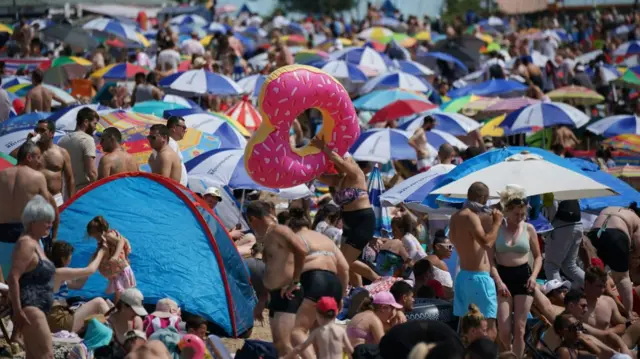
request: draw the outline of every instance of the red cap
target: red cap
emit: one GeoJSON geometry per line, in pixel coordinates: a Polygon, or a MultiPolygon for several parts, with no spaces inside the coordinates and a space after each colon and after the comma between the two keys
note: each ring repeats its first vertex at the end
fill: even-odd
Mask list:
{"type": "Polygon", "coordinates": [[[439,298],[444,298],[444,290],[442,285],[438,280],[432,279],[427,282],[427,285],[431,287],[434,291],[436,296],[439,298]]]}
{"type": "Polygon", "coordinates": [[[603,270],[605,269],[603,261],[599,258],[592,258],[591,261],[591,265],[595,267],[598,267],[603,270]]]}
{"type": "Polygon", "coordinates": [[[335,299],[332,297],[324,296],[326,297],[321,297],[318,301],[316,305],[317,310],[321,312],[322,313],[326,313],[330,311],[333,311],[336,315],[338,311],[338,307],[335,299]]]}

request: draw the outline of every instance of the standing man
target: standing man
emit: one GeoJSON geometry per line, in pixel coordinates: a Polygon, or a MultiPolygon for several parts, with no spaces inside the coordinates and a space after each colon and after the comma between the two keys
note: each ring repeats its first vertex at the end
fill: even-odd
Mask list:
{"type": "Polygon", "coordinates": [[[553,230],[545,243],[546,252],[544,263],[544,271],[548,280],[554,279],[561,280],[560,269],[567,276],[572,283],[572,289],[582,288],[584,281],[584,271],[577,265],[577,261],[579,249],[582,242],[583,230],[580,205],[578,200],[566,200],[559,202],[555,215],[552,220],[553,230]]]}
{"type": "Polygon", "coordinates": [[[38,170],[42,167],[41,152],[37,145],[31,141],[27,141],[20,148],[17,154],[18,166],[8,168],[0,172],[0,219],[0,265],[3,273],[10,273],[13,249],[24,228],[21,222],[22,213],[25,206],[35,195],[41,195],[49,201],[56,210],[56,216],[52,230],[52,238],[56,238],[59,221],[59,217],[56,204],[48,189],[46,176],[38,170]]]}
{"type": "Polygon", "coordinates": [[[25,113],[38,112],[51,112],[52,101],[55,100],[64,106],[67,104],[64,101],[42,85],[44,75],[41,69],[36,69],[32,74],[32,84],[33,86],[26,95],[25,106],[25,113]]]}
{"type": "Polygon", "coordinates": [[[184,163],[183,156],[179,147],[178,141],[181,141],[184,137],[186,133],[187,128],[184,120],[182,117],[172,116],[167,120],[167,126],[169,130],[169,141],[168,145],[178,156],[180,160],[181,166],[181,176],[179,181],[182,185],[186,187],[188,182],[187,172],[184,163]]]}
{"type": "Polygon", "coordinates": [[[454,316],[462,317],[467,312],[470,304],[476,304],[488,322],[490,331],[489,335],[494,341],[496,336],[497,301],[496,288],[494,281],[490,275],[490,264],[487,252],[495,243],[504,214],[497,210],[492,211],[486,206],[489,196],[489,189],[483,182],[475,182],[469,188],[466,201],[462,210],[453,214],[450,221],[450,239],[457,250],[460,262],[460,271],[456,277],[454,288],[454,316]],[[484,228],[491,228],[488,232],[484,228]]]}
{"type": "Polygon", "coordinates": [[[417,158],[417,168],[419,172],[423,172],[429,169],[430,165],[429,160],[429,152],[427,148],[427,140],[426,133],[432,130],[436,125],[436,119],[431,116],[426,116],[423,121],[423,125],[416,130],[409,140],[410,147],[413,147],[416,152],[417,158]]]}
{"type": "Polygon", "coordinates": [[[78,111],[76,119],[76,127],[75,131],[68,134],[59,141],[58,145],[67,151],[70,157],[76,192],[97,180],[97,170],[95,165],[96,151],[95,141],[93,137],[99,116],[93,109],[86,107],[78,111]]]}
{"type": "Polygon", "coordinates": [[[123,172],[136,172],[140,170],[134,157],[121,147],[122,137],[121,133],[116,127],[109,127],[103,131],[100,140],[104,155],[100,160],[98,168],[98,179],[100,179],[123,172]]]}
{"type": "Polygon", "coordinates": [[[69,153],[64,149],[53,143],[53,139],[56,131],[55,122],[48,120],[39,120],[35,132],[40,135],[40,139],[36,143],[41,151],[42,167],[39,171],[44,174],[47,181],[48,190],[53,197],[58,207],[62,205],[65,198],[71,198],[75,193],[75,186],[70,157],[69,153]],[[63,196],[63,188],[66,190],[63,196]]]}
{"type": "Polygon", "coordinates": [[[159,124],[151,126],[149,134],[147,138],[152,148],[155,152],[149,158],[148,162],[153,173],[169,178],[177,182],[180,182],[181,178],[182,163],[176,152],[169,147],[169,130],[166,125],[159,124]]]}

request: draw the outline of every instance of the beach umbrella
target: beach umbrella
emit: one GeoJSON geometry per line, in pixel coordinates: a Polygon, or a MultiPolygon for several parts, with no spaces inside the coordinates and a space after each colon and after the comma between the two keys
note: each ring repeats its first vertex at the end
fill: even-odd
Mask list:
{"type": "Polygon", "coordinates": [[[110,34],[129,41],[138,43],[142,45],[146,44],[148,47],[149,43],[141,33],[140,34],[134,26],[124,24],[119,21],[107,18],[96,18],[84,24],[82,28],[86,30],[95,31],[110,34]]]}
{"type": "Polygon", "coordinates": [[[266,51],[262,53],[254,56],[247,60],[248,64],[252,66],[255,69],[264,69],[269,62],[269,55],[266,51]]]}
{"type": "Polygon", "coordinates": [[[614,137],[619,135],[630,134],[640,135],[640,119],[635,115],[614,115],[602,119],[588,126],[586,129],[595,134],[600,135],[606,138],[614,137]]]}
{"type": "Polygon", "coordinates": [[[365,73],[357,66],[353,64],[343,60],[335,60],[326,62],[320,66],[321,70],[329,74],[335,78],[339,81],[343,83],[353,84],[358,83],[365,83],[368,79],[365,73]]]}
{"type": "MultiPolygon", "coordinates": [[[[4,133],[0,137],[0,152],[8,155],[14,150],[21,146],[26,140],[28,134],[33,133],[33,128],[26,129],[19,129],[4,133]]],[[[54,143],[56,143],[67,133],[62,131],[56,131],[54,134],[54,143]]]]}
{"type": "Polygon", "coordinates": [[[181,104],[169,102],[159,101],[152,100],[154,101],[149,101],[139,102],[135,104],[132,108],[133,112],[138,112],[144,114],[152,115],[162,118],[164,111],[169,110],[187,108],[187,107],[181,104]]]}
{"type": "Polygon", "coordinates": [[[96,104],[91,104],[87,105],[82,105],[70,106],[59,110],[53,113],[48,119],[49,120],[54,121],[58,130],[67,131],[74,131],[76,127],[76,121],[77,115],[80,110],[84,108],[90,108],[98,112],[105,110],[109,110],[109,108],[96,104]]]}
{"type": "Polygon", "coordinates": [[[423,79],[400,71],[395,71],[380,75],[368,81],[360,90],[361,95],[377,90],[388,89],[393,89],[395,88],[421,92],[430,92],[432,89],[431,85],[423,79]]]}
{"type": "Polygon", "coordinates": [[[242,92],[248,94],[254,98],[258,98],[262,85],[267,77],[266,75],[259,74],[255,74],[243,78],[237,81],[238,86],[244,91],[242,92]]]}
{"type": "Polygon", "coordinates": [[[192,25],[198,26],[200,27],[205,26],[209,23],[206,19],[199,15],[191,14],[181,15],[175,17],[170,20],[170,24],[177,25],[177,26],[192,25]]]}
{"type": "Polygon", "coordinates": [[[230,78],[226,76],[201,69],[175,73],[166,77],[159,82],[159,85],[168,92],[188,96],[193,96],[209,94],[224,96],[233,96],[243,94],[243,89],[239,87],[237,83],[230,78]]]}
{"type": "Polygon", "coordinates": [[[17,161],[16,159],[4,153],[0,153],[0,171],[4,170],[5,169],[16,165],[17,161]]]}
{"type": "MultiPolygon", "coordinates": [[[[337,46],[341,48],[348,48],[356,45],[356,42],[350,39],[341,37],[341,38],[332,39],[323,41],[316,46],[318,49],[329,52],[336,48],[337,46]]],[[[359,44],[361,43],[357,42],[359,44]]]]}
{"type": "Polygon", "coordinates": [[[461,112],[467,105],[476,101],[479,101],[486,98],[480,96],[472,95],[467,95],[465,96],[456,98],[442,104],[440,108],[443,112],[456,113],[461,112]]]}
{"type": "Polygon", "coordinates": [[[628,69],[622,76],[612,82],[615,84],[619,84],[620,86],[638,89],[640,89],[640,66],[636,66],[628,69]]]}
{"type": "Polygon", "coordinates": [[[245,148],[247,141],[242,133],[237,130],[222,117],[218,114],[207,112],[199,112],[183,110],[171,110],[165,112],[165,118],[172,116],[177,116],[182,117],[185,121],[185,125],[189,128],[197,129],[202,132],[219,138],[220,142],[220,148],[245,148]]]}
{"type": "Polygon", "coordinates": [[[310,64],[314,62],[321,61],[325,61],[329,59],[329,54],[324,51],[311,49],[306,50],[302,50],[296,53],[294,57],[296,63],[303,64],[310,64]]]}
{"type": "MultiPolygon", "coordinates": [[[[409,144],[410,133],[400,130],[386,128],[384,129],[371,129],[366,131],[361,134],[349,151],[354,159],[358,161],[366,161],[382,163],[386,163],[392,160],[416,160],[416,152],[409,144]]],[[[428,143],[427,148],[430,153],[437,153],[437,150],[428,143]]]]}
{"type": "Polygon", "coordinates": [[[222,187],[227,186],[233,189],[265,190],[270,192],[279,193],[284,196],[301,198],[313,195],[305,185],[301,185],[290,188],[282,189],[272,189],[260,185],[251,179],[246,170],[244,163],[244,149],[219,149],[207,152],[185,163],[189,176],[208,178],[214,185],[222,187]]]}
{"type": "Polygon", "coordinates": [[[195,102],[187,98],[180,96],[176,95],[172,95],[168,94],[170,95],[164,95],[162,99],[163,102],[173,103],[178,105],[183,106],[186,108],[190,108],[202,110],[202,108],[195,102]]]}
{"type": "Polygon", "coordinates": [[[640,54],[640,41],[630,41],[624,43],[617,48],[613,53],[614,56],[626,56],[640,54]]]}
{"type": "Polygon", "coordinates": [[[504,114],[512,112],[520,109],[527,106],[541,103],[541,101],[537,100],[527,97],[515,97],[517,98],[502,99],[484,109],[482,112],[488,114],[504,114]]]}
{"type": "Polygon", "coordinates": [[[0,23],[0,33],[4,33],[13,34],[13,30],[11,26],[9,25],[0,23]]]}
{"type": "Polygon", "coordinates": [[[239,134],[246,138],[248,138],[252,136],[251,132],[248,131],[244,126],[234,119],[231,118],[227,115],[223,113],[219,112],[208,112],[213,116],[223,120],[233,127],[239,134]]]}
{"type": "Polygon", "coordinates": [[[404,130],[413,133],[415,130],[423,125],[425,117],[430,116],[434,117],[436,120],[436,125],[435,129],[448,133],[455,136],[463,136],[481,127],[481,124],[474,120],[466,116],[460,114],[443,112],[438,110],[433,110],[419,116],[398,126],[398,129],[404,130]]]}
{"type": "Polygon", "coordinates": [[[428,170],[408,178],[397,184],[385,192],[381,197],[381,204],[384,206],[396,206],[400,204],[418,204],[422,202],[436,186],[439,182],[443,175],[449,172],[457,166],[449,164],[434,165],[428,170]]]}
{"type": "Polygon", "coordinates": [[[506,97],[511,95],[524,93],[528,88],[527,86],[519,82],[511,80],[493,79],[477,84],[471,85],[458,89],[450,90],[447,95],[452,98],[455,98],[472,94],[479,96],[504,96],[506,97]]]}
{"type": "Polygon", "coordinates": [[[419,41],[431,41],[432,35],[431,37],[431,32],[427,30],[426,30],[419,32],[414,35],[414,38],[419,41]]]}
{"type": "Polygon", "coordinates": [[[357,36],[361,39],[369,41],[380,41],[387,37],[391,36],[394,34],[392,30],[382,27],[371,27],[360,32],[357,36]]]}
{"type": "Polygon", "coordinates": [[[601,64],[595,67],[588,67],[586,71],[591,77],[593,80],[598,70],[601,77],[606,83],[608,83],[617,79],[622,75],[616,66],[607,64],[601,64]]]}
{"type": "Polygon", "coordinates": [[[547,93],[546,95],[553,101],[564,102],[569,102],[574,105],[592,106],[602,102],[606,99],[597,92],[587,88],[579,86],[573,86],[573,85],[560,88],[547,93]]]}
{"type": "Polygon", "coordinates": [[[407,60],[395,60],[394,64],[396,68],[403,72],[416,76],[430,76],[436,74],[432,70],[425,66],[415,61],[407,60]]]}
{"type": "MultiPolygon", "coordinates": [[[[77,100],[66,91],[58,87],[47,84],[42,84],[42,86],[50,91],[57,97],[64,102],[64,104],[60,103],[56,100],[52,100],[52,107],[58,107],[64,105],[69,105],[77,102],[77,100]]],[[[6,89],[7,91],[12,93],[20,97],[25,97],[30,90],[34,87],[32,84],[22,84],[13,86],[6,89]]]]}
{"type": "Polygon", "coordinates": [[[228,32],[228,27],[220,23],[216,22],[211,22],[207,28],[208,32],[212,33],[225,34],[228,32]]]}
{"type": "Polygon", "coordinates": [[[528,197],[552,192],[557,201],[614,195],[615,191],[583,174],[580,169],[569,161],[547,151],[525,148],[512,147],[507,149],[495,150],[473,158],[469,163],[464,162],[446,175],[431,195],[437,194],[455,198],[466,198],[470,185],[476,182],[481,182],[489,187],[489,195],[494,198],[510,184],[518,184],[526,190],[528,197]],[[520,152],[512,153],[520,148],[520,152]]]}
{"type": "Polygon", "coordinates": [[[391,228],[391,216],[388,208],[381,206],[380,199],[381,195],[383,195],[385,191],[384,183],[378,165],[376,164],[373,170],[369,173],[367,183],[369,201],[375,214],[376,220],[374,231],[374,237],[391,237],[392,233],[391,228]]]}
{"type": "Polygon", "coordinates": [[[534,127],[548,128],[549,127],[562,125],[579,128],[588,123],[590,119],[588,115],[574,107],[562,103],[548,102],[543,102],[520,109],[507,115],[505,119],[499,126],[503,128],[508,129],[516,133],[534,127]]]}
{"type": "Polygon", "coordinates": [[[608,173],[616,177],[623,178],[633,178],[640,177],[640,166],[623,165],[625,166],[619,166],[607,169],[607,173],[608,173]]]}
{"type": "Polygon", "coordinates": [[[129,111],[120,110],[112,111],[103,111],[99,112],[100,118],[98,122],[97,130],[101,132],[105,129],[111,127],[115,127],[121,130],[131,128],[135,128],[149,126],[156,124],[166,124],[166,120],[162,118],[151,115],[129,111]]]}
{"type": "Polygon", "coordinates": [[[46,37],[60,41],[74,48],[89,49],[94,49],[99,45],[98,41],[91,36],[86,30],[66,24],[60,24],[55,24],[42,30],[41,33],[46,37]]]}
{"type": "Polygon", "coordinates": [[[51,114],[50,112],[34,112],[12,117],[3,122],[0,122],[0,135],[20,129],[34,129],[38,122],[38,121],[47,119],[51,114]]]}
{"type": "Polygon", "coordinates": [[[424,61],[427,66],[431,66],[436,65],[439,60],[452,65],[464,73],[468,73],[469,71],[468,67],[461,61],[457,58],[449,54],[441,52],[422,52],[417,55],[418,60],[422,62],[424,61]]]}
{"type": "Polygon", "coordinates": [[[369,122],[369,124],[391,121],[404,117],[410,116],[419,113],[424,112],[437,107],[436,105],[418,100],[398,100],[384,107],[378,111],[369,122]]]}
{"type": "Polygon", "coordinates": [[[305,44],[306,44],[307,40],[304,36],[295,34],[293,35],[285,35],[280,37],[280,41],[284,42],[285,43],[289,46],[301,46],[305,44]]]}
{"type": "Polygon", "coordinates": [[[62,87],[66,87],[70,84],[70,80],[78,79],[82,79],[86,74],[89,71],[91,63],[87,66],[86,61],[72,62],[49,67],[44,73],[43,83],[55,85],[62,87]]]}
{"type": "Polygon", "coordinates": [[[329,54],[329,60],[344,60],[353,64],[371,69],[377,71],[378,74],[386,73],[393,64],[390,58],[386,55],[380,53],[369,47],[357,47],[349,48],[329,54]]]}
{"type": "Polygon", "coordinates": [[[133,79],[137,73],[141,72],[145,74],[149,72],[146,68],[127,62],[128,63],[121,63],[109,65],[103,68],[92,73],[90,77],[97,78],[101,78],[105,79],[114,80],[124,81],[129,79],[133,79]]]}
{"type": "Polygon", "coordinates": [[[260,114],[256,108],[252,105],[246,96],[242,100],[232,107],[227,110],[225,114],[231,118],[237,121],[250,131],[256,131],[262,122],[262,118],[260,114]]]}
{"type": "Polygon", "coordinates": [[[398,89],[388,89],[386,90],[377,90],[364,95],[353,101],[353,104],[356,109],[363,111],[377,111],[394,102],[400,100],[419,100],[426,103],[430,103],[427,97],[421,93],[408,90],[398,89]]]}
{"type": "Polygon", "coordinates": [[[14,86],[24,84],[31,84],[31,79],[25,76],[8,76],[2,78],[2,87],[3,89],[7,89],[14,86]]]}
{"type": "Polygon", "coordinates": [[[632,134],[623,134],[607,139],[603,141],[603,145],[609,147],[619,150],[636,153],[640,153],[640,135],[632,134]]]}

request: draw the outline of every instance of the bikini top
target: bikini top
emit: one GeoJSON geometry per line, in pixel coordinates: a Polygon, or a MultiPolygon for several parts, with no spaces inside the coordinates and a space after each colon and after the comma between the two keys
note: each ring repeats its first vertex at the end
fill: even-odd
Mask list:
{"type": "Polygon", "coordinates": [[[335,257],[335,252],[323,250],[312,250],[311,247],[308,242],[302,235],[298,234],[298,235],[305,245],[305,246],[307,250],[307,257],[314,256],[331,256],[335,257]]]}
{"type": "Polygon", "coordinates": [[[367,191],[362,189],[356,188],[345,188],[337,191],[333,196],[333,200],[338,206],[343,207],[357,200],[362,196],[367,194],[367,191]]]}
{"type": "Polygon", "coordinates": [[[529,238],[527,228],[526,229],[527,224],[523,222],[520,228],[520,235],[514,241],[514,245],[507,245],[505,238],[506,229],[503,227],[500,228],[497,239],[495,243],[495,248],[496,252],[501,253],[517,253],[524,254],[529,253],[530,249],[529,238]]]}

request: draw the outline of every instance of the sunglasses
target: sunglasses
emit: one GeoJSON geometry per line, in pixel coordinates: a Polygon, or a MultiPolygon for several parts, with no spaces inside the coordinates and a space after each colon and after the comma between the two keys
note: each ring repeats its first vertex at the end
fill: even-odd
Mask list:
{"type": "Polygon", "coordinates": [[[515,198],[511,200],[507,203],[508,206],[513,205],[523,205],[528,204],[528,203],[527,199],[519,198],[515,198]]]}
{"type": "Polygon", "coordinates": [[[48,130],[45,128],[35,128],[34,132],[38,133],[39,134],[45,133],[48,130]]]}

